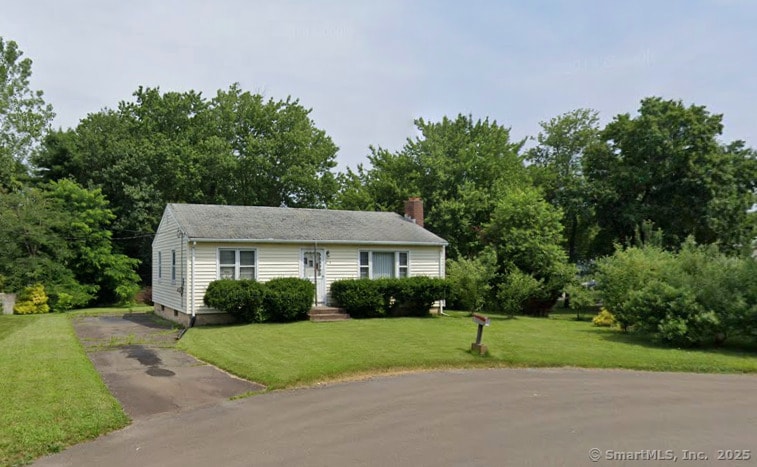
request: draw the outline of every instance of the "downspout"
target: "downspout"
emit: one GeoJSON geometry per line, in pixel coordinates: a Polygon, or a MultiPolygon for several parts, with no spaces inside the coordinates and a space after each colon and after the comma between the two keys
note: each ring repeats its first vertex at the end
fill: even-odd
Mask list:
{"type": "Polygon", "coordinates": [[[314,241],[313,259],[314,265],[313,264],[314,276],[314,283],[315,289],[314,293],[315,297],[315,307],[319,306],[318,305],[318,272],[317,268],[318,264],[317,241],[314,241]]]}
{"type": "Polygon", "coordinates": [[[195,270],[196,248],[196,241],[192,241],[191,254],[190,279],[190,291],[189,295],[191,303],[190,309],[191,309],[190,327],[193,327],[196,319],[195,300],[194,292],[195,290],[195,270]]]}
{"type": "Polygon", "coordinates": [[[188,326],[181,330],[176,338],[177,340],[181,339],[188,329],[194,326],[196,319],[194,295],[195,265],[196,240],[192,242],[190,261],[190,276],[189,287],[190,289],[189,294],[185,294],[188,298],[189,301],[187,306],[191,314],[188,326]]]}

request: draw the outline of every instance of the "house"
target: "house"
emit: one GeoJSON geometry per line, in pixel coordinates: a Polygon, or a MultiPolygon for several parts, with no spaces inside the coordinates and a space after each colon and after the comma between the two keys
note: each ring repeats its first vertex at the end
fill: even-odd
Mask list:
{"type": "Polygon", "coordinates": [[[228,323],[232,317],[204,305],[203,299],[208,283],[221,278],[255,279],[261,282],[280,277],[297,277],[310,279],[316,286],[315,305],[331,305],[330,284],[340,279],[418,276],[444,277],[446,241],[423,228],[423,207],[420,198],[411,198],[406,203],[405,216],[390,212],[374,212],[221,205],[167,204],[152,245],[153,275],[152,293],[156,313],[166,318],[185,324],[194,316],[197,324],[228,323]]]}

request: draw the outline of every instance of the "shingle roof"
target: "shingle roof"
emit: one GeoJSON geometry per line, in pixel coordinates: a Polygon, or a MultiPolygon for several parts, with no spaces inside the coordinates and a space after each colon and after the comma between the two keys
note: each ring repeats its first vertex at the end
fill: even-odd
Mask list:
{"type": "Polygon", "coordinates": [[[185,234],[191,239],[279,241],[284,242],[302,242],[372,243],[447,244],[445,240],[398,214],[390,212],[349,211],[318,209],[282,208],[270,207],[186,204],[168,204],[169,209],[185,234]]]}

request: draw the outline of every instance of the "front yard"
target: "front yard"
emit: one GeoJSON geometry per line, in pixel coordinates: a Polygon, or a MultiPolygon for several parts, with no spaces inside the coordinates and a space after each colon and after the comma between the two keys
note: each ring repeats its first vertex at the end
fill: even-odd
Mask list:
{"type": "Polygon", "coordinates": [[[129,421],[116,399],[112,396],[89,360],[76,337],[69,317],[61,314],[18,316],[0,315],[0,465],[12,465],[24,463],[42,455],[57,451],[68,445],[96,437],[105,432],[125,426],[129,421]]]}
{"type": "MultiPolygon", "coordinates": [[[[575,321],[568,315],[555,315],[550,319],[521,317],[510,319],[494,316],[483,337],[491,353],[484,357],[469,353],[470,343],[475,339],[476,327],[466,313],[454,313],[449,317],[377,319],[322,323],[261,324],[192,328],[178,343],[179,348],[244,378],[267,385],[273,389],[313,384],[317,382],[407,370],[472,367],[507,367],[574,366],[592,368],[621,368],[664,371],[717,372],[757,372],[757,349],[734,346],[715,350],[684,350],[653,346],[640,338],[603,328],[596,328],[586,321],[575,321]]],[[[19,464],[126,425],[130,421],[101,380],[74,334],[71,317],[84,314],[123,312],[128,310],[82,310],[64,315],[0,316],[0,465],[19,464]]],[[[134,311],[148,311],[147,306],[134,311]]]]}
{"type": "Polygon", "coordinates": [[[609,329],[593,327],[590,322],[573,320],[570,315],[555,315],[550,319],[522,317],[511,319],[492,315],[492,326],[485,328],[483,342],[489,349],[489,356],[483,357],[469,353],[470,344],[475,340],[476,326],[465,313],[452,313],[449,317],[354,320],[330,323],[257,324],[253,325],[192,328],[180,342],[179,348],[239,376],[276,388],[283,388],[380,372],[457,367],[498,367],[507,366],[528,367],[571,366],[593,368],[618,368],[661,371],[712,372],[757,372],[757,351],[735,347],[712,350],[674,349],[650,344],[640,338],[609,329]]]}

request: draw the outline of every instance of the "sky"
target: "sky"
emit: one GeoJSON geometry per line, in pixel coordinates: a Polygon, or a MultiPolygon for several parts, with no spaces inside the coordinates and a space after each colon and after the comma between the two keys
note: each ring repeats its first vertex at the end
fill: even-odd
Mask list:
{"type": "Polygon", "coordinates": [[[26,57],[33,59],[31,88],[42,90],[56,113],[54,128],[73,128],[85,115],[129,101],[138,86],[158,87],[163,91],[201,91],[207,98],[237,82],[242,89],[278,100],[291,96],[312,110],[311,119],[339,145],[339,170],[365,163],[371,145],[399,151],[407,139],[418,136],[413,121],[420,117],[432,122],[462,114],[493,120],[511,130],[512,139],[519,140],[539,133],[539,123],[578,108],[595,108],[605,124],[619,113],[635,114],[643,97],[656,96],[706,106],[710,112],[725,115],[723,141],[744,140],[754,148],[757,140],[757,0],[682,0],[621,2],[601,0],[546,1],[382,1],[109,0],[0,0],[0,37],[16,41],[26,57]]]}

